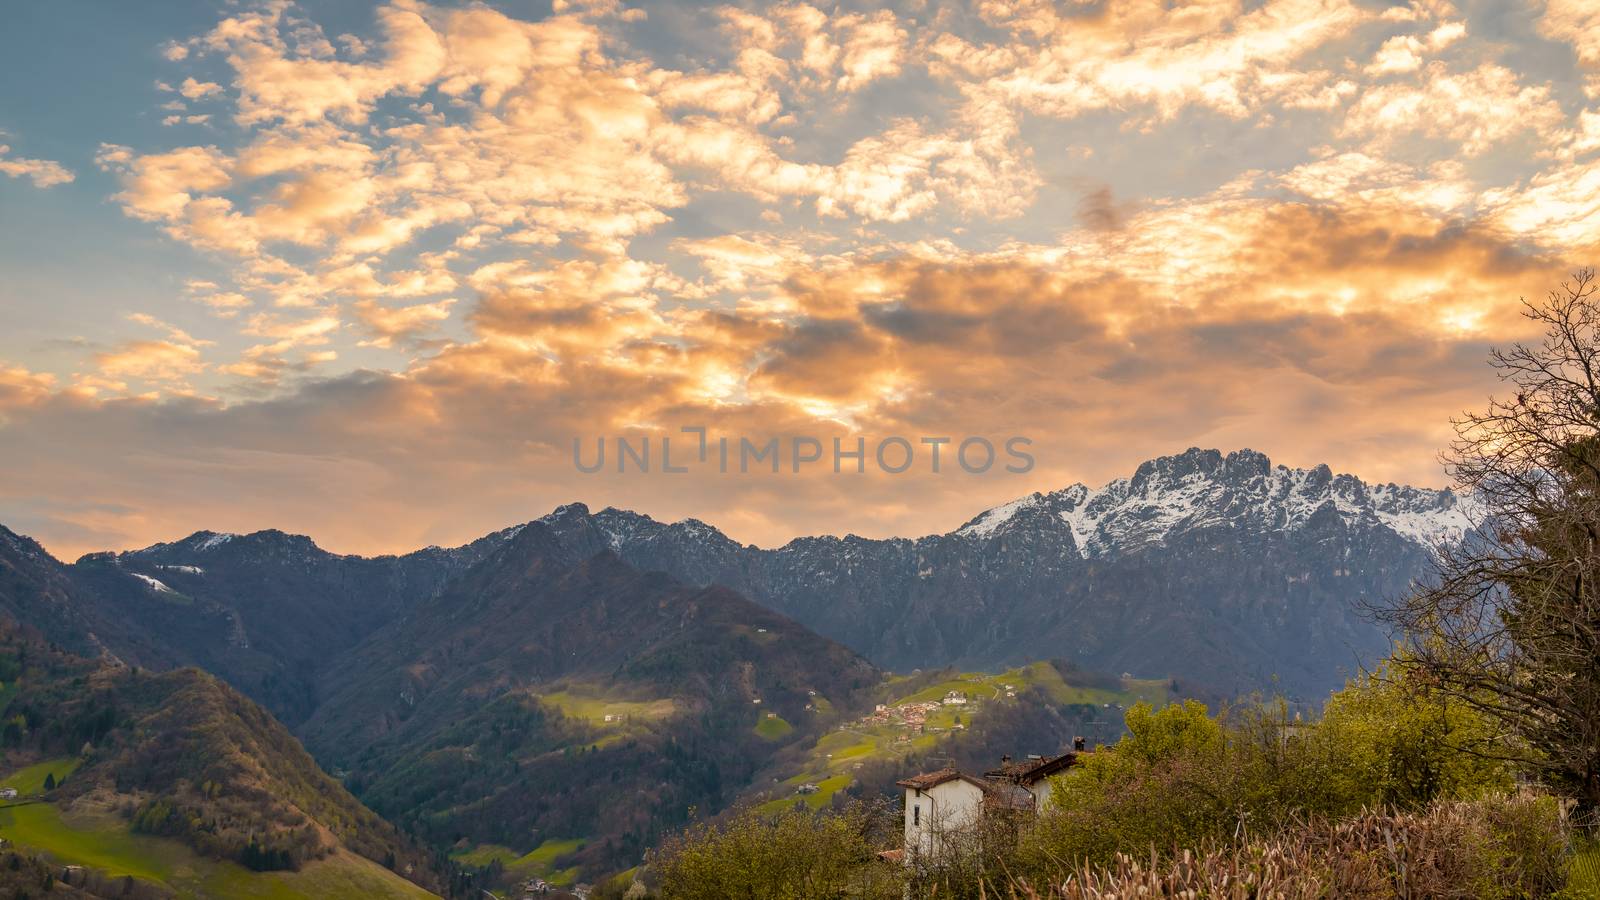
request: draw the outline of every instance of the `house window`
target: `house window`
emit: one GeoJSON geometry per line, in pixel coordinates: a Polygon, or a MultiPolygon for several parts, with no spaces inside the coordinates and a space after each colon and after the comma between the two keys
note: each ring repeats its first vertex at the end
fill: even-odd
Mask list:
{"type": "Polygon", "coordinates": [[[920,826],[920,805],[913,805],[913,823],[914,827],[920,826]]]}

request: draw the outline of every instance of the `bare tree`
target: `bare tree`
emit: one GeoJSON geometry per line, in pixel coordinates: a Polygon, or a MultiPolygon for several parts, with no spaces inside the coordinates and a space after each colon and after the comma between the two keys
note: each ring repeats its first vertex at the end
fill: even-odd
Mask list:
{"type": "Polygon", "coordinates": [[[1455,420],[1456,438],[1444,459],[1447,469],[1481,511],[1479,532],[1461,546],[1443,550],[1438,576],[1380,612],[1381,617],[1404,628],[1409,638],[1397,659],[1399,669],[1458,697],[1504,725],[1526,751],[1526,759],[1552,787],[1564,791],[1590,810],[1600,809],[1600,299],[1593,269],[1584,269],[1538,304],[1524,300],[1525,316],[1545,329],[1542,342],[1492,351],[1492,362],[1510,395],[1490,401],[1486,411],[1455,420]]]}

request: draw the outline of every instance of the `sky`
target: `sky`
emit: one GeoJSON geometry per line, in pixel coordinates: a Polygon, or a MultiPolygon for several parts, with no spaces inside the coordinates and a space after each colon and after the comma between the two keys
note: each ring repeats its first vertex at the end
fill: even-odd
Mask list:
{"type": "Polygon", "coordinates": [[[283,528],[341,552],[378,553],[460,543],[575,501],[714,523],[738,540],[773,546],[799,534],[919,535],[953,529],[987,508],[1030,492],[1127,476],[1142,460],[1192,447],[1259,450],[1289,466],[1325,464],[1370,480],[1441,486],[1451,418],[1496,391],[1487,349],[1531,336],[1518,306],[1593,261],[1600,236],[1600,3],[1592,0],[1249,0],[722,5],[669,2],[100,2],[61,0],[7,7],[0,40],[0,521],[66,558],[213,531],[283,528]],[[616,471],[618,439],[651,447],[651,471],[616,471]],[[736,463],[741,439],[760,449],[779,439],[780,470],[736,463]],[[986,440],[998,458],[982,472],[950,463],[964,440],[980,466],[986,440]],[[718,437],[736,448],[729,472],[716,464],[718,437]],[[601,472],[583,472],[601,441],[610,453],[601,472]]]}

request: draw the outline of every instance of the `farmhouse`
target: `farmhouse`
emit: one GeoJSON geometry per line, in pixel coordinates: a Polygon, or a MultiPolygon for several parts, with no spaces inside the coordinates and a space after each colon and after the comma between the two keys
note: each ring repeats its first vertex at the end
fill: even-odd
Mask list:
{"type": "Polygon", "coordinates": [[[1003,756],[999,766],[986,772],[980,777],[949,767],[913,776],[896,783],[904,789],[904,849],[880,854],[886,859],[911,863],[917,856],[935,856],[942,852],[944,843],[950,836],[966,831],[979,824],[985,816],[1001,813],[1020,813],[1030,815],[1046,807],[1050,799],[1050,778],[1070,768],[1084,749],[1084,739],[1076,738],[1073,751],[1054,756],[1032,756],[1018,762],[1003,756]]]}
{"type": "Polygon", "coordinates": [[[1077,753],[1083,750],[1083,739],[1074,739],[1074,751],[1051,757],[1032,755],[1025,760],[1013,762],[1009,757],[1003,757],[1000,767],[984,772],[985,778],[993,782],[1004,782],[1016,785],[1029,792],[1033,799],[1032,809],[1041,810],[1048,806],[1050,798],[1050,777],[1066,770],[1076,762],[1077,753]]]}

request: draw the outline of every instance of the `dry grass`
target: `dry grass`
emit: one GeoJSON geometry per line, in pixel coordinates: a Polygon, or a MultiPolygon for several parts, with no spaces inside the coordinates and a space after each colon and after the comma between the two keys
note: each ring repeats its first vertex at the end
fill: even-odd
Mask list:
{"type": "Polygon", "coordinates": [[[1018,880],[991,895],[1036,900],[1118,900],[1155,897],[1304,900],[1308,898],[1482,898],[1551,896],[1566,884],[1567,833],[1557,805],[1548,798],[1520,797],[1470,803],[1441,803],[1420,814],[1369,812],[1344,821],[1303,825],[1267,840],[1202,852],[1184,851],[1171,858],[1136,859],[1121,853],[1109,867],[1077,867],[1045,887],[1018,880]]]}

